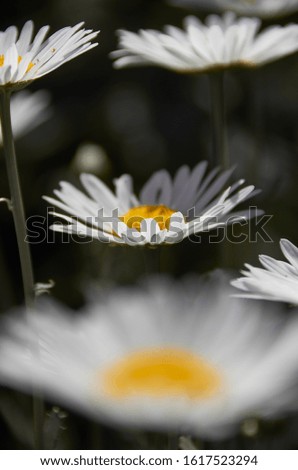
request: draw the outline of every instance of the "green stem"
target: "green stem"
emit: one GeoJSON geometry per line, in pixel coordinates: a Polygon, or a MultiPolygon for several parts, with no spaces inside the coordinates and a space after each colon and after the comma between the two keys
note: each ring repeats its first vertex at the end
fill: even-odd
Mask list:
{"type": "Polygon", "coordinates": [[[11,195],[11,207],[13,215],[21,266],[22,275],[26,307],[30,309],[33,305],[35,297],[34,286],[34,281],[30,250],[29,244],[26,241],[26,221],[20,184],[14,145],[11,122],[10,107],[10,93],[5,91],[0,93],[0,111],[2,130],[4,151],[5,155],[9,184],[11,195]]]}
{"type": "MultiPolygon", "coordinates": [[[[18,247],[24,291],[25,304],[28,312],[33,309],[35,297],[35,289],[33,271],[29,244],[27,241],[26,221],[22,195],[19,177],[13,137],[11,121],[10,104],[10,92],[3,89],[0,93],[0,113],[4,151],[6,162],[8,178],[11,196],[11,208],[13,216],[18,247]]],[[[43,406],[43,401],[37,393],[33,400],[34,427],[35,443],[37,450],[42,447],[43,406]]]]}
{"type": "Polygon", "coordinates": [[[224,72],[216,72],[209,74],[211,102],[211,120],[213,143],[212,153],[213,155],[213,165],[215,166],[219,165],[224,169],[228,169],[230,165],[227,145],[226,126],[225,104],[224,99],[224,72]]]}

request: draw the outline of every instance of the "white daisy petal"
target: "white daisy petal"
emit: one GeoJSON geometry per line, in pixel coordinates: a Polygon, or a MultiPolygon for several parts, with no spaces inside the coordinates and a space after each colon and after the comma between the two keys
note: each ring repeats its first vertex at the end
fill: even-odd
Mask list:
{"type": "MultiPolygon", "coordinates": [[[[202,185],[198,189],[196,196],[196,203],[195,205],[196,211],[201,211],[205,210],[209,203],[213,203],[215,198],[225,185],[229,179],[234,169],[229,169],[231,170],[226,170],[220,174],[215,177],[214,181],[210,180],[208,181],[208,185],[206,185],[206,181],[203,181],[202,185]]],[[[214,176],[218,171],[214,172],[214,176]]]]}
{"type": "Polygon", "coordinates": [[[204,176],[207,166],[207,162],[206,161],[198,163],[189,175],[188,180],[184,179],[183,186],[179,183],[179,179],[175,177],[176,182],[176,186],[173,190],[173,203],[180,211],[185,212],[190,208],[194,206],[197,198],[198,189],[200,186],[204,176]]]}
{"type": "Polygon", "coordinates": [[[243,201],[247,199],[248,196],[253,194],[254,188],[254,186],[249,186],[242,189],[237,193],[233,195],[228,199],[225,200],[224,205],[225,207],[224,214],[231,211],[234,207],[243,201]]]}
{"type": "Polygon", "coordinates": [[[120,204],[119,209],[120,212],[123,213],[127,212],[133,205],[137,204],[137,199],[133,192],[133,184],[132,177],[126,174],[118,178],[114,179],[115,191],[116,197],[120,204]]]}
{"type": "Polygon", "coordinates": [[[16,71],[18,67],[18,52],[16,47],[15,44],[12,44],[7,50],[5,56],[5,65],[10,66],[11,68],[11,74],[13,75],[16,71]]]}
{"type": "Polygon", "coordinates": [[[188,228],[188,224],[186,224],[182,213],[180,212],[176,212],[171,216],[169,226],[167,231],[165,231],[165,239],[166,243],[177,243],[182,241],[187,233],[188,228]]]}
{"type": "Polygon", "coordinates": [[[107,212],[112,213],[112,211],[118,207],[118,202],[117,197],[113,195],[112,191],[109,190],[106,185],[93,175],[87,174],[81,174],[81,181],[84,187],[94,201],[99,204],[106,209],[107,212]]]}
{"type": "Polygon", "coordinates": [[[171,201],[172,193],[172,185],[170,177],[166,170],[160,170],[153,175],[147,182],[143,187],[140,193],[140,202],[143,204],[147,203],[148,204],[155,205],[162,204],[169,205],[171,201]]]}
{"type": "MultiPolygon", "coordinates": [[[[186,165],[182,165],[177,171],[174,177],[173,182],[173,193],[172,198],[171,205],[176,206],[176,198],[179,197],[180,193],[185,187],[185,186],[190,174],[190,170],[188,166],[186,165]]],[[[207,168],[207,162],[205,162],[207,168]]]]}
{"type": "MultiPolygon", "coordinates": [[[[46,25],[41,28],[33,39],[32,46],[30,43],[28,50],[33,53],[36,54],[42,46],[42,48],[44,47],[43,43],[48,32],[50,28],[49,25],[46,25]]],[[[53,36],[57,33],[55,33],[51,36],[53,36]]]]}
{"type": "Polygon", "coordinates": [[[194,233],[204,232],[209,231],[216,227],[226,225],[225,221],[221,221],[224,208],[224,206],[217,204],[209,209],[209,210],[205,212],[199,217],[197,217],[189,222],[187,225],[188,232],[187,230],[188,237],[194,233]]]}
{"type": "Polygon", "coordinates": [[[281,249],[284,255],[288,260],[294,267],[298,272],[298,248],[289,241],[290,240],[285,239],[281,239],[280,244],[281,249]]]}
{"type": "Polygon", "coordinates": [[[249,208],[249,210],[237,211],[230,213],[226,214],[222,213],[224,212],[223,209],[219,219],[221,224],[225,225],[229,225],[237,222],[241,222],[243,224],[253,218],[255,218],[263,215],[265,211],[252,207],[254,208],[249,208]]]}
{"type": "Polygon", "coordinates": [[[280,242],[280,247],[288,262],[280,261],[264,255],[259,256],[263,268],[255,268],[249,265],[245,266],[248,271],[242,271],[245,277],[237,279],[232,282],[233,286],[246,292],[241,297],[254,298],[287,302],[291,304],[298,305],[298,249],[289,240],[283,239],[280,242]]]}
{"type": "Polygon", "coordinates": [[[16,82],[18,82],[22,80],[26,73],[26,81],[28,78],[28,71],[32,63],[33,54],[30,51],[22,56],[22,60],[18,63],[18,67],[15,70],[13,75],[10,80],[16,82]]]}
{"type": "Polygon", "coordinates": [[[75,224],[64,225],[58,224],[53,224],[50,228],[57,232],[63,233],[67,233],[71,235],[75,235],[81,238],[83,236],[94,239],[100,241],[104,243],[109,243],[114,242],[114,237],[110,237],[107,233],[104,234],[103,232],[99,231],[76,222],[75,224]]]}
{"type": "MultiPolygon", "coordinates": [[[[52,111],[49,105],[50,103],[50,94],[44,90],[41,90],[34,93],[30,93],[26,91],[21,91],[11,97],[11,114],[13,134],[15,138],[19,138],[41,124],[50,117],[52,111]]],[[[0,146],[2,143],[2,132],[0,126],[0,146]]]]}
{"type": "Polygon", "coordinates": [[[290,264],[286,262],[274,259],[274,258],[264,255],[259,255],[259,260],[263,267],[269,271],[286,276],[292,275],[294,276],[294,278],[297,273],[297,269],[290,264]]]}
{"type": "Polygon", "coordinates": [[[24,56],[27,53],[32,39],[34,27],[33,20],[32,22],[31,20],[26,22],[22,29],[20,33],[19,38],[16,44],[18,51],[20,56],[24,56]]]}
{"type": "Polygon", "coordinates": [[[4,85],[9,81],[10,81],[12,73],[11,72],[11,67],[12,66],[8,65],[0,68],[0,85],[4,85]]]}
{"type": "Polygon", "coordinates": [[[181,7],[191,7],[192,9],[212,11],[219,10],[225,11],[226,10],[235,12],[240,15],[245,15],[258,16],[261,18],[270,18],[284,16],[298,11],[298,0],[240,0],[242,1],[236,0],[167,0],[170,4],[181,7]]]}
{"type": "Polygon", "coordinates": [[[4,32],[0,32],[1,36],[1,40],[0,45],[1,54],[3,54],[15,43],[17,36],[17,28],[14,26],[9,26],[4,32]]]}

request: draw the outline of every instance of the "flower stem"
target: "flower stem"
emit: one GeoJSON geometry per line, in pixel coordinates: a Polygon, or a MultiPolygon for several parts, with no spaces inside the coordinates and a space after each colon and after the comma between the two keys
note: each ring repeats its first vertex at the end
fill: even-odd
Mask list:
{"type": "Polygon", "coordinates": [[[215,166],[220,165],[224,169],[228,169],[230,165],[227,145],[226,128],[225,101],[224,103],[224,72],[216,72],[209,75],[211,103],[211,121],[213,141],[212,155],[213,165],[215,166]]]}
{"type": "MultiPolygon", "coordinates": [[[[0,91],[0,114],[3,140],[3,144],[10,190],[11,196],[11,208],[13,216],[18,247],[21,269],[24,292],[25,304],[28,312],[33,311],[35,296],[35,289],[33,271],[29,244],[26,240],[27,233],[26,228],[26,221],[22,195],[17,165],[11,121],[10,104],[10,91],[0,91]]],[[[34,431],[36,448],[40,449],[42,445],[43,409],[43,402],[38,393],[33,399],[34,431]]]]}
{"type": "Polygon", "coordinates": [[[178,439],[177,435],[172,433],[168,433],[167,438],[167,449],[170,450],[177,450],[178,448],[178,439]]]}

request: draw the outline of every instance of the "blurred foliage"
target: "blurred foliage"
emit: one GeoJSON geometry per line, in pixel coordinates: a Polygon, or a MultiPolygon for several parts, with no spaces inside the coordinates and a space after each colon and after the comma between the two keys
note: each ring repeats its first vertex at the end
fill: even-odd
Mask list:
{"type": "MultiPolygon", "coordinates": [[[[16,142],[27,216],[47,216],[47,204],[40,198],[44,194],[51,195],[61,179],[78,184],[79,172],[92,170],[112,186],[112,179],[127,171],[135,178],[135,190],[139,189],[153,171],[166,167],[172,173],[183,164],[193,165],[210,157],[210,135],[208,81],[206,76],[182,76],[154,67],[115,71],[107,54],[117,47],[116,29],[162,28],[166,24],[182,25],[181,21],[188,11],[171,7],[160,0],[62,0],[28,1],[14,0],[6,4],[6,16],[2,15],[1,30],[14,23],[20,28],[27,19],[33,19],[37,28],[50,23],[52,32],[66,25],[71,25],[84,20],[88,28],[100,29],[99,46],[32,84],[30,90],[45,89],[51,92],[54,111],[52,118],[16,142]],[[100,146],[99,152],[85,160],[78,153],[82,145],[91,143],[100,146]]],[[[161,248],[161,270],[179,276],[188,271],[205,272],[219,265],[239,270],[245,262],[257,263],[257,254],[265,253],[280,257],[277,240],[283,236],[298,244],[297,224],[298,138],[297,110],[298,106],[298,63],[295,55],[254,71],[232,71],[226,74],[225,82],[231,159],[236,168],[234,177],[242,177],[264,190],[253,203],[274,215],[267,227],[274,244],[258,242],[231,246],[223,263],[219,245],[209,245],[207,236],[203,235],[201,244],[186,241],[176,246],[161,248]]],[[[89,282],[132,282],[142,274],[145,268],[138,249],[112,248],[96,243],[62,243],[62,235],[50,233],[45,223],[50,243],[44,242],[32,246],[33,262],[37,280],[41,282],[53,279],[57,282],[52,294],[75,308],[83,302],[85,285],[89,282]]],[[[63,446],[71,448],[135,448],[144,444],[141,436],[107,429],[73,414],[63,423],[63,446]]],[[[2,288],[0,308],[3,312],[22,300],[21,280],[12,217],[3,203],[0,207],[0,281],[2,288]]],[[[4,388],[0,397],[2,420],[0,426],[2,448],[30,448],[30,399],[4,388]]],[[[257,435],[242,435],[229,442],[205,444],[205,448],[296,448],[297,423],[289,420],[258,426],[257,435]]],[[[0,163],[0,197],[8,197],[8,190],[3,154],[0,163]]],[[[58,430],[55,416],[49,423],[58,430]]],[[[283,23],[298,20],[294,17],[283,19],[283,23]]],[[[155,442],[163,442],[163,437],[157,436],[155,442]]]]}

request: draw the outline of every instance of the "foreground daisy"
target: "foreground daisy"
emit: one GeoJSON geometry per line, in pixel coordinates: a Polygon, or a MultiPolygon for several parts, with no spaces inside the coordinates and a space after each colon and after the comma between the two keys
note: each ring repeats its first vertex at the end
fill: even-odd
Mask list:
{"type": "Polygon", "coordinates": [[[50,26],[43,26],[33,38],[33,30],[34,26],[32,21],[27,21],[23,27],[19,35],[16,27],[12,26],[0,32],[0,87],[4,86],[9,89],[24,87],[30,82],[54,70],[64,63],[72,59],[96,46],[98,44],[90,42],[99,34],[90,30],[86,30],[82,27],[84,23],[80,23],[73,27],[65,27],[53,34],[47,39],[45,39],[50,26]]]}
{"type": "Polygon", "coordinates": [[[134,195],[132,176],[124,175],[114,181],[115,187],[115,194],[98,178],[90,174],[81,174],[81,182],[88,196],[69,183],[65,182],[60,182],[60,189],[53,192],[58,198],[46,197],[43,199],[70,215],[65,215],[55,211],[53,214],[65,220],[67,224],[56,223],[51,228],[57,231],[76,234],[91,237],[107,243],[135,245],[170,243],[176,243],[196,233],[209,230],[258,215],[260,211],[249,211],[231,212],[235,206],[257,193],[252,185],[239,189],[245,180],[240,180],[224,190],[226,184],[233,170],[220,173],[218,167],[205,176],[207,162],[201,162],[192,171],[186,166],[182,166],[172,179],[166,170],[155,172],[141,190],[139,196],[134,195]]]}
{"type": "MultiPolygon", "coordinates": [[[[11,114],[13,134],[15,138],[19,138],[44,122],[51,114],[51,110],[49,106],[50,100],[50,96],[48,92],[42,90],[32,93],[25,90],[14,95],[11,100],[11,114]]],[[[0,144],[2,144],[2,132],[0,126],[0,144]]]]}
{"type": "Polygon", "coordinates": [[[210,438],[224,437],[235,431],[242,419],[251,415],[266,417],[297,407],[297,390],[298,348],[298,315],[283,316],[276,305],[252,304],[239,299],[230,298],[226,289],[220,286],[221,281],[216,276],[211,282],[203,282],[196,278],[178,282],[157,278],[148,282],[141,288],[125,288],[114,290],[89,305],[78,315],[50,302],[39,309],[38,314],[27,317],[9,317],[0,330],[5,332],[0,343],[0,383],[30,392],[33,385],[51,399],[104,422],[148,429],[167,430],[210,438]]]}
{"type": "Polygon", "coordinates": [[[281,249],[288,262],[277,260],[265,255],[260,255],[259,258],[263,268],[256,268],[248,264],[245,265],[248,271],[242,271],[245,277],[242,277],[233,281],[232,285],[245,292],[237,297],[242,297],[258,299],[262,299],[287,302],[293,304],[298,305],[298,248],[286,239],[280,239],[280,245],[281,249]]]}
{"type": "Polygon", "coordinates": [[[184,30],[171,26],[165,26],[165,34],[154,30],[141,30],[138,34],[122,30],[118,31],[120,49],[111,53],[111,57],[115,59],[114,66],[118,68],[139,65],[156,65],[179,72],[188,73],[198,73],[235,66],[240,67],[256,67],[283,57],[298,50],[298,25],[276,26],[268,28],[258,34],[261,23],[258,18],[236,18],[233,13],[229,12],[221,16],[211,15],[207,17],[205,25],[199,19],[192,16],[186,17],[184,21],[184,30]]]}

